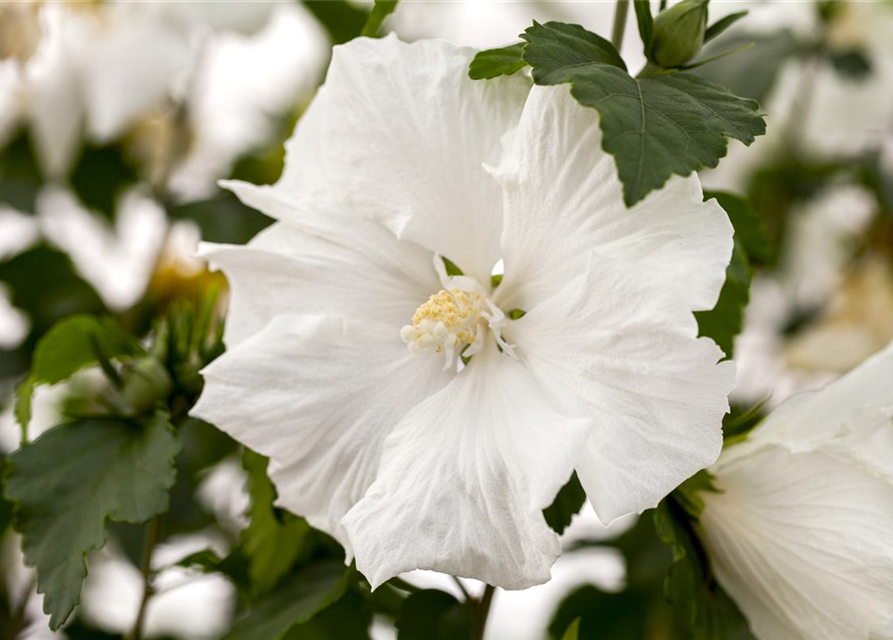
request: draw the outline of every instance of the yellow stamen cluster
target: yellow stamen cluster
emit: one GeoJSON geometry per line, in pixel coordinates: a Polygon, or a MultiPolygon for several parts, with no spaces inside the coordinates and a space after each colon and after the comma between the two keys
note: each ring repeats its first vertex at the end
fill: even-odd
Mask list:
{"type": "Polygon", "coordinates": [[[416,310],[412,318],[412,325],[405,325],[401,331],[401,336],[412,353],[419,353],[432,348],[439,353],[445,350],[460,349],[474,342],[477,332],[477,325],[484,300],[481,295],[453,288],[451,291],[442,290],[432,296],[416,310]]]}

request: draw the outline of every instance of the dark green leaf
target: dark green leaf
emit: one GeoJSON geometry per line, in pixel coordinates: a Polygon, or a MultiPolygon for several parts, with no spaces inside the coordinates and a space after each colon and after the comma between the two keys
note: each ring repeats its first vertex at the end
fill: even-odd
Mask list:
{"type": "Polygon", "coordinates": [[[748,14],[747,10],[739,12],[733,13],[725,16],[708,27],[705,32],[704,37],[704,42],[705,44],[716,38],[734,24],[734,23],[743,18],[748,14]]]}
{"type": "Polygon", "coordinates": [[[293,627],[286,635],[284,640],[370,640],[369,629],[372,619],[372,612],[362,596],[353,590],[348,590],[340,600],[323,610],[305,623],[293,627]]]}
{"type": "Polygon", "coordinates": [[[329,34],[334,44],[342,44],[360,35],[368,19],[368,13],[344,0],[304,0],[304,4],[318,20],[329,34]]]}
{"type": "Polygon", "coordinates": [[[199,225],[202,233],[202,239],[209,242],[243,244],[272,223],[272,219],[240,202],[234,194],[225,190],[210,199],[186,204],[169,206],[167,210],[172,219],[189,219],[199,225]]]}
{"type": "Polygon", "coordinates": [[[762,421],[766,414],[765,406],[769,399],[769,395],[749,407],[742,407],[733,403],[730,412],[723,417],[723,430],[724,446],[746,439],[747,435],[762,421]]]}
{"type": "Polygon", "coordinates": [[[700,494],[705,492],[714,493],[719,492],[714,483],[714,478],[707,470],[703,469],[689,478],[673,491],[673,497],[679,505],[692,519],[699,520],[705,506],[704,501],[700,494]]]}
{"type": "Polygon", "coordinates": [[[374,5],[364,26],[360,35],[370,37],[377,37],[381,28],[382,24],[387,16],[394,12],[398,4],[398,0],[375,0],[374,5]]]}
{"type": "Polygon", "coordinates": [[[761,265],[771,260],[773,249],[766,225],[759,213],[746,199],[731,193],[715,191],[705,191],[703,200],[715,199],[727,213],[734,229],[735,238],[740,241],[750,261],[761,265]]]}
{"type": "Polygon", "coordinates": [[[35,200],[43,182],[43,178],[27,130],[22,130],[9,141],[0,151],[0,201],[19,211],[33,213],[35,209],[35,200]]]}
{"type": "Polygon", "coordinates": [[[534,21],[533,26],[528,28],[521,36],[528,44],[523,50],[523,59],[533,67],[533,78],[537,85],[552,85],[568,82],[584,74],[586,70],[607,65],[626,71],[625,63],[611,43],[603,38],[586,30],[578,25],[555,22],[549,22],[543,25],[534,21]]]}
{"type": "Polygon", "coordinates": [[[127,188],[137,182],[138,176],[135,170],[126,159],[122,148],[116,144],[98,147],[94,146],[87,146],[75,164],[69,180],[73,190],[80,200],[87,208],[98,211],[110,219],[114,219],[117,199],[127,188]]]}
{"type": "Polygon", "coordinates": [[[614,156],[624,188],[624,200],[629,207],[641,200],[652,190],[660,188],[673,174],[686,175],[705,166],[715,167],[727,148],[727,136],[748,144],[765,131],[765,123],[757,111],[758,103],[737,97],[721,86],[686,73],[671,73],[638,79],[631,78],[621,66],[603,62],[606,42],[578,27],[549,23],[544,26],[534,24],[522,37],[529,43],[524,52],[524,58],[532,67],[535,83],[549,85],[571,82],[572,93],[580,104],[597,109],[600,114],[604,150],[614,156]],[[578,34],[576,38],[564,37],[568,30],[578,34]],[[595,43],[603,42],[600,49],[595,43]]]}
{"type": "Polygon", "coordinates": [[[570,593],[559,606],[549,627],[549,636],[556,639],[561,638],[573,621],[579,620],[578,635],[579,640],[632,640],[646,637],[646,618],[643,614],[650,602],[650,595],[635,588],[618,593],[607,593],[594,586],[583,586],[570,593]]]}
{"type": "Polygon", "coordinates": [[[471,638],[473,615],[468,603],[461,603],[453,596],[445,592],[431,589],[419,591],[411,595],[404,602],[396,622],[398,640],[459,640],[471,638]]]}
{"type": "Polygon", "coordinates": [[[872,64],[869,58],[862,51],[855,49],[843,51],[835,51],[829,52],[828,56],[833,67],[840,75],[853,80],[860,81],[868,77],[872,71],[872,64]]]}
{"type": "Polygon", "coordinates": [[[543,513],[547,523],[556,533],[561,534],[571,522],[574,515],[579,512],[586,500],[586,495],[575,472],[574,472],[567,484],[560,490],[552,504],[543,513]]]}
{"type": "Polygon", "coordinates": [[[17,388],[16,416],[24,430],[30,419],[30,401],[34,386],[41,384],[54,384],[65,380],[82,368],[96,363],[102,358],[113,358],[139,355],[144,351],[137,341],[126,333],[111,319],[85,315],[75,315],[59,322],[41,338],[36,347],[30,376],[17,388]]]}
{"type": "Polygon", "coordinates": [[[46,246],[38,246],[0,264],[0,280],[8,285],[13,305],[25,311],[32,321],[32,333],[26,344],[33,347],[37,339],[59,320],[80,313],[102,313],[106,311],[103,302],[89,284],[77,275],[71,262],[66,254],[46,246]]]}
{"type": "Polygon", "coordinates": [[[653,19],[650,6],[650,0],[634,0],[634,6],[636,14],[639,33],[644,45],[644,50],[648,51],[651,47],[653,35],[653,19]]]}
{"type": "Polygon", "coordinates": [[[51,616],[50,625],[54,630],[59,628],[77,605],[86,571],[86,554],[105,545],[107,521],[138,523],[144,522],[168,510],[168,492],[175,480],[174,458],[180,450],[180,443],[165,415],[160,414],[143,424],[115,419],[87,419],[52,429],[11,456],[12,470],[6,481],[6,496],[18,505],[15,526],[22,535],[26,564],[37,569],[38,590],[45,594],[44,611],[51,616]]]}
{"type": "Polygon", "coordinates": [[[235,624],[224,640],[281,640],[294,627],[310,620],[318,613],[341,598],[347,587],[351,572],[338,561],[327,561],[312,565],[296,574],[256,606],[241,620],[235,624]]]}
{"type": "Polygon", "coordinates": [[[713,339],[729,359],[734,355],[734,339],[742,330],[745,310],[749,300],[749,292],[752,270],[741,242],[736,239],[730,264],[726,272],[726,280],[721,290],[717,303],[712,310],[695,313],[699,328],[699,335],[713,339]]]}
{"type": "Polygon", "coordinates": [[[251,501],[248,514],[251,521],[242,534],[243,552],[248,560],[248,569],[252,597],[269,592],[292,567],[304,551],[310,529],[306,521],[291,514],[277,509],[273,505],[276,495],[276,490],[266,474],[268,459],[251,451],[246,451],[243,457],[243,465],[248,473],[249,493],[251,501]]]}
{"type": "Polygon", "coordinates": [[[5,497],[3,493],[3,480],[8,464],[6,456],[0,453],[0,540],[1,542],[7,529],[11,523],[13,518],[13,505],[5,497]]]}
{"type": "Polygon", "coordinates": [[[478,52],[470,64],[468,76],[472,79],[491,79],[499,76],[512,75],[527,65],[522,56],[523,50],[526,45],[523,41],[506,47],[485,50],[478,52]]]}
{"type": "Polygon", "coordinates": [[[653,515],[659,538],[672,547],[674,561],[669,570],[664,587],[666,598],[674,608],[674,625],[676,635],[694,640],[754,640],[746,621],[734,603],[717,583],[711,573],[707,557],[694,530],[691,517],[671,497],[660,504],[653,515]]]}

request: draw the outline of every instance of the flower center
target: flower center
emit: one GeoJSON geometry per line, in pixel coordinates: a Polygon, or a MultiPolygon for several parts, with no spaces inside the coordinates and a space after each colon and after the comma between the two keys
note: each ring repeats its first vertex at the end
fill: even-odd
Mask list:
{"type": "Polygon", "coordinates": [[[411,353],[417,355],[432,351],[445,356],[445,370],[453,364],[456,353],[468,358],[481,350],[488,331],[492,332],[494,338],[504,353],[514,358],[513,347],[501,338],[501,329],[506,323],[506,316],[489,298],[486,291],[476,279],[468,276],[447,277],[445,273],[441,273],[441,280],[444,288],[433,295],[416,310],[412,317],[412,323],[401,327],[400,335],[411,353]]]}

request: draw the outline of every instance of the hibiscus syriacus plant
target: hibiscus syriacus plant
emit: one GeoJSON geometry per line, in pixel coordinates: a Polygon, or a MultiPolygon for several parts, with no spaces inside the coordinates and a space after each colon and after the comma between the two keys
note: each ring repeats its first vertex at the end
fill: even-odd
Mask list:
{"type": "MultiPolygon", "coordinates": [[[[0,204],[35,213],[14,218],[85,256],[113,242],[53,229],[48,211],[64,206],[105,234],[163,246],[132,307],[116,315],[56,248],[40,243],[1,266],[0,318],[21,306],[34,322],[0,368],[0,403],[10,370],[19,376],[9,418],[0,427],[0,637],[23,638],[42,626],[73,639],[170,637],[179,640],[396,640],[673,639],[712,640],[893,640],[893,349],[889,154],[854,133],[841,157],[814,157],[809,124],[825,112],[829,77],[849,87],[887,87],[893,15],[850,3],[765,3],[748,24],[747,9],[700,0],[596,3],[415,3],[326,1],[203,12],[187,2],[160,8],[113,3],[80,10],[44,3],[0,7],[0,81],[14,99],[0,103],[0,204]],[[272,75],[310,90],[277,119],[269,116],[291,91],[250,72],[237,86],[235,70],[255,69],[263,59],[272,75]],[[143,209],[161,223],[151,234],[91,215],[143,209]],[[301,36],[314,61],[299,73],[277,58],[301,36]],[[786,124],[767,138],[764,164],[746,148],[767,131],[764,109],[786,124]],[[58,91],[78,98],[76,114],[51,127],[58,91]],[[90,106],[107,98],[117,116],[99,133],[90,106]],[[148,70],[122,68],[110,51],[138,50],[148,70]],[[832,362],[839,370],[794,373],[794,362],[832,362]],[[610,40],[594,32],[607,5],[613,9],[610,40]],[[509,33],[480,38],[480,22],[512,25],[509,33]],[[455,43],[458,23],[484,48],[455,43]],[[232,159],[266,135],[269,148],[232,159]],[[848,215],[857,200],[869,214],[848,215]],[[766,34],[780,20],[791,29],[766,34]]],[[[866,127],[891,134],[889,117],[866,127]]]]}
{"type": "Polygon", "coordinates": [[[327,78],[290,142],[285,174],[274,187],[228,184],[244,201],[279,221],[246,246],[205,245],[202,254],[225,273],[232,288],[224,355],[203,371],[206,387],[193,412],[271,459],[270,475],[280,494],[278,503],[339,540],[374,587],[406,570],[429,568],[516,590],[544,582],[561,548],[542,514],[575,469],[602,522],[655,506],[673,487],[717,458],[735,370],[712,340],[699,337],[693,312],[714,307],[732,250],[732,226],[716,200],[705,202],[696,177],[678,178],[627,210],[613,159],[601,150],[597,113],[576,103],[565,87],[533,87],[523,74],[479,84],[465,76],[474,51],[435,41],[408,44],[391,37],[358,41],[336,48],[327,78]],[[372,122],[357,145],[353,124],[372,122]],[[501,259],[505,274],[492,273],[501,259]]]}

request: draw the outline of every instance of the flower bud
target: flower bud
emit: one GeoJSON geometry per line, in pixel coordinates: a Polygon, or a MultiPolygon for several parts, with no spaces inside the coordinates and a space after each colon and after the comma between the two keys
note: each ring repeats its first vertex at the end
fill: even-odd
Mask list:
{"type": "Polygon", "coordinates": [[[697,55],[702,48],[708,17],[708,0],[685,0],[660,13],[655,17],[653,36],[648,55],[649,60],[663,68],[669,68],[682,66],[697,55]]]}
{"type": "Polygon", "coordinates": [[[173,390],[173,384],[170,375],[164,365],[156,357],[148,356],[136,360],[128,364],[123,373],[123,395],[129,407],[137,414],[145,413],[151,410],[157,402],[165,400],[173,390]]]}

